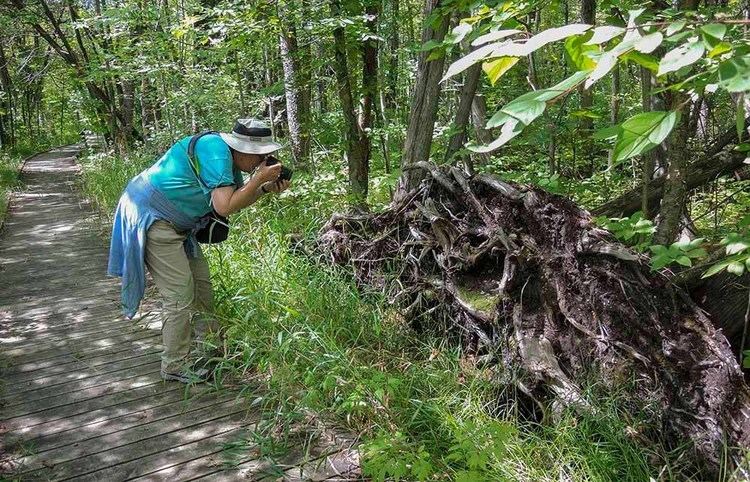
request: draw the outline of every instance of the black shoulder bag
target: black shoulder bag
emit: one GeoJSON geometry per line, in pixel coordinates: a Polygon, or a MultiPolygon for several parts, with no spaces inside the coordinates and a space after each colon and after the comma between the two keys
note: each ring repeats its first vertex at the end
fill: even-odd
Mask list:
{"type": "MultiPolygon", "coordinates": [[[[208,219],[207,224],[195,233],[198,242],[206,244],[211,244],[223,242],[228,238],[229,228],[229,220],[212,209],[213,210],[203,217],[208,219]]],[[[216,134],[216,131],[206,131],[192,137],[189,143],[187,154],[190,166],[194,173],[198,181],[205,189],[209,189],[200,176],[197,167],[198,161],[195,155],[195,146],[198,140],[203,136],[209,134],[216,134]]]]}

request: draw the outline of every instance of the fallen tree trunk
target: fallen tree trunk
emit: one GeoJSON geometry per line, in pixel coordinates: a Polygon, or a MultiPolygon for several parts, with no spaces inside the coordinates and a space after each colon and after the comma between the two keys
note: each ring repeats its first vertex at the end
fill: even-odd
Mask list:
{"type": "MultiPolygon", "coordinates": [[[[648,263],[591,222],[591,216],[570,201],[535,188],[516,186],[483,174],[470,178],[456,168],[444,169],[424,162],[415,164],[431,176],[377,215],[334,215],[321,232],[317,248],[331,263],[352,265],[359,282],[384,289],[417,328],[436,330],[458,338],[468,350],[501,363],[510,380],[528,399],[543,408],[562,404],[586,411],[592,408],[582,389],[592,379],[611,388],[630,383],[628,406],[645,410],[658,431],[639,434],[643,439],[679,444],[691,440],[705,471],[717,471],[725,442],[733,449],[750,447],[750,393],[726,339],[684,293],[665,277],[649,272],[648,263]]],[[[740,451],[730,450],[736,464],[740,463],[740,451]]]]}
{"type": "MultiPolygon", "coordinates": [[[[695,189],[723,175],[730,174],[743,167],[746,154],[734,151],[724,153],[714,154],[688,165],[685,183],[688,191],[695,189]]],[[[628,216],[642,209],[642,185],[637,186],[616,198],[598,207],[591,212],[595,215],[622,216],[628,216]]],[[[654,212],[658,210],[659,202],[662,198],[665,181],[664,176],[653,180],[649,184],[648,200],[649,212],[654,212]]]]}

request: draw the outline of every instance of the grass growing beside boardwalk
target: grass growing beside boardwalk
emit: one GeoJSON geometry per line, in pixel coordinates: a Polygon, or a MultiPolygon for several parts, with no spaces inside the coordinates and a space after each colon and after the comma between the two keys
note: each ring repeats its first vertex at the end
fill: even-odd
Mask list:
{"type": "MultiPolygon", "coordinates": [[[[227,331],[227,356],[220,368],[249,381],[243,390],[249,395],[261,385],[267,410],[275,414],[275,431],[319,416],[361,435],[365,473],[376,480],[537,481],[611,481],[690,480],[680,464],[681,451],[647,450],[638,443],[638,433],[647,429],[638,413],[624,413],[616,394],[594,385],[588,390],[595,415],[582,415],[563,410],[540,424],[525,420],[510,383],[512,367],[481,366],[439,337],[414,332],[384,301],[380,295],[357,288],[345,271],[320,264],[290,249],[290,234],[311,237],[334,210],[343,208],[343,178],[331,168],[316,177],[296,176],[294,188],[281,196],[267,198],[232,218],[231,238],[226,243],[205,248],[212,267],[219,315],[227,331]]],[[[84,160],[84,187],[106,213],[112,211],[127,180],[153,161],[148,155],[129,160],[98,154],[84,160]]]]}
{"type": "Polygon", "coordinates": [[[12,190],[19,186],[19,171],[23,158],[19,155],[14,154],[0,150],[0,225],[1,227],[7,214],[9,197],[12,190]]]}

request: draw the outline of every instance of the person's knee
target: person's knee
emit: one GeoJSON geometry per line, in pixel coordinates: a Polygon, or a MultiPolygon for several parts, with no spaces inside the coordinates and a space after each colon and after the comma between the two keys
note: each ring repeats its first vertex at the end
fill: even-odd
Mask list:
{"type": "Polygon", "coordinates": [[[181,290],[171,290],[163,295],[163,305],[164,309],[173,312],[189,312],[195,301],[195,293],[192,285],[188,291],[187,289],[181,290]]]}

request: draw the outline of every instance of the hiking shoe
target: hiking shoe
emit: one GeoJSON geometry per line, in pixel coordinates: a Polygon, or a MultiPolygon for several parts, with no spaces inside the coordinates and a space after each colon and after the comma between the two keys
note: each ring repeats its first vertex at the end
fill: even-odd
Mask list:
{"type": "Polygon", "coordinates": [[[202,368],[198,369],[192,370],[183,370],[176,372],[167,372],[162,369],[160,372],[162,379],[166,381],[176,381],[187,384],[190,383],[197,383],[206,382],[209,376],[209,370],[202,368]]]}

